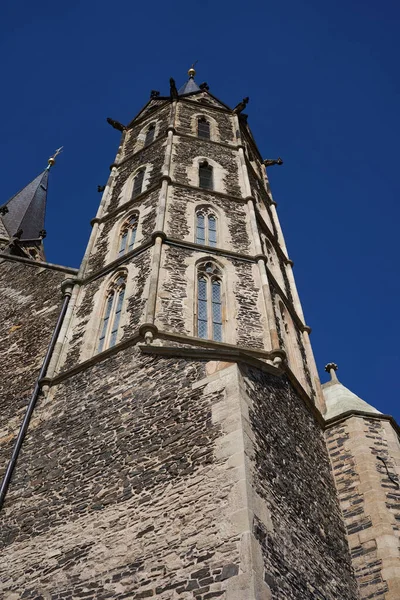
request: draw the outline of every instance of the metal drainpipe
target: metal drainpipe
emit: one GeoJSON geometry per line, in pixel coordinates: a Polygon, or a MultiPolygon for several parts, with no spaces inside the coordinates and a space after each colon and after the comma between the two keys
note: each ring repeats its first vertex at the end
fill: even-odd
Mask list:
{"type": "Polygon", "coordinates": [[[64,299],[60,313],[54,330],[41,368],[38,376],[17,437],[10,460],[3,479],[0,490],[0,511],[4,503],[5,499],[12,477],[22,445],[25,438],[26,434],[42,385],[42,380],[45,375],[59,334],[71,295],[73,284],[72,280],[68,279],[63,282],[62,287],[64,299]]]}

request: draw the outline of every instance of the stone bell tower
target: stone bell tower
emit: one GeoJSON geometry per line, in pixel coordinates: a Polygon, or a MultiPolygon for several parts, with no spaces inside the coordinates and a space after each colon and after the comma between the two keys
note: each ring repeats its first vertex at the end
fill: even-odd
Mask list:
{"type": "Polygon", "coordinates": [[[79,273],[69,285],[70,300],[45,378],[39,383],[42,390],[2,512],[3,561],[0,569],[7,598],[36,598],[67,599],[127,598],[256,600],[279,599],[354,600],[357,595],[323,435],[323,399],[292,271],[265,168],[282,162],[261,157],[247,123],[247,97],[233,109],[214,97],[206,83],[197,85],[193,68],[186,84],[178,90],[171,79],[169,96],[152,90],[149,102],[128,125],[107,119],[122,135],[79,273]]]}

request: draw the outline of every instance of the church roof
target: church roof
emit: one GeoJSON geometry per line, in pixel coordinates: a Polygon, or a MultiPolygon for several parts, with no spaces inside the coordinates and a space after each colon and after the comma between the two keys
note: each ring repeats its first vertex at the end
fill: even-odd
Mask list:
{"type": "Polygon", "coordinates": [[[44,224],[47,194],[49,168],[47,168],[2,206],[1,219],[10,237],[14,236],[18,230],[22,230],[20,240],[37,239],[44,228],[44,224]]]}
{"type": "Polygon", "coordinates": [[[188,81],[178,90],[178,95],[181,96],[195,92],[201,91],[199,86],[195,82],[193,77],[190,77],[188,81]]]}
{"type": "Polygon", "coordinates": [[[335,373],[337,366],[330,362],[325,369],[330,372],[332,379],[328,382],[322,385],[323,393],[326,405],[326,412],[324,416],[325,420],[328,420],[350,411],[357,411],[374,414],[382,414],[372,406],[360,398],[339,382],[335,373]]]}

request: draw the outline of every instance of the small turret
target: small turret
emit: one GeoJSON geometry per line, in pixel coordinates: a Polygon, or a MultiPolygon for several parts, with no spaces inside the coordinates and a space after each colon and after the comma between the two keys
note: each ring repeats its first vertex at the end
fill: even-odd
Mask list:
{"type": "Polygon", "coordinates": [[[324,416],[326,420],[333,418],[350,411],[356,411],[374,414],[381,414],[379,411],[360,398],[339,382],[336,373],[338,366],[334,363],[328,363],[325,367],[325,371],[331,375],[331,380],[322,385],[323,393],[326,404],[326,412],[324,416]]]}

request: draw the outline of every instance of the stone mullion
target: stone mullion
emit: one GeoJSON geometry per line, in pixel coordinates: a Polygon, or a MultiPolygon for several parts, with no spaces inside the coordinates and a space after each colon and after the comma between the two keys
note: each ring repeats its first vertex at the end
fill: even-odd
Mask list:
{"type": "MultiPolygon", "coordinates": [[[[256,217],[254,205],[254,201],[252,197],[251,188],[249,177],[247,170],[243,146],[239,145],[238,151],[244,183],[250,221],[257,261],[260,277],[268,328],[270,336],[270,346],[273,351],[280,349],[279,337],[278,336],[272,301],[271,292],[269,285],[266,267],[262,253],[262,247],[256,217]]],[[[238,132],[240,132],[239,118],[235,114],[235,125],[238,132]]],[[[238,141],[241,142],[241,137],[238,141]]]]}
{"type": "Polygon", "coordinates": [[[172,102],[169,120],[166,149],[164,163],[162,169],[162,183],[160,193],[157,218],[156,223],[156,230],[153,235],[154,237],[154,243],[151,270],[149,289],[149,295],[147,301],[145,314],[144,335],[147,342],[151,342],[153,333],[150,328],[146,330],[146,326],[154,326],[156,310],[157,295],[161,263],[163,240],[166,234],[164,230],[168,189],[171,180],[170,175],[171,170],[172,152],[176,114],[177,101],[172,102]]]}

